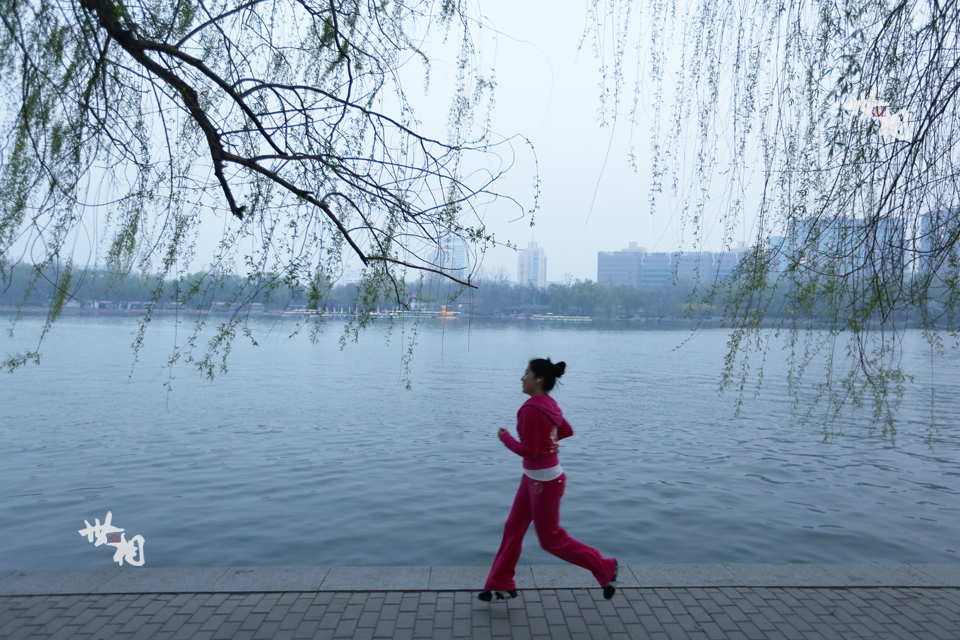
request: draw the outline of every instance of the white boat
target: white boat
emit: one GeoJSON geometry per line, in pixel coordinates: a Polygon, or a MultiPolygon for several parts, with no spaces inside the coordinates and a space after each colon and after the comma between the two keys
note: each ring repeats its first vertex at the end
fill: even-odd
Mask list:
{"type": "Polygon", "coordinates": [[[537,315],[531,316],[531,320],[542,321],[573,322],[592,322],[594,318],[586,316],[559,316],[551,314],[547,314],[545,315],[537,315]]]}

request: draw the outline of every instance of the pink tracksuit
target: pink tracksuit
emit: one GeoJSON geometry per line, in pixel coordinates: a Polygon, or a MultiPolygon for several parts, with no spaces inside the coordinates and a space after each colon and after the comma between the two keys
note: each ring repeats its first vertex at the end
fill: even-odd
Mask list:
{"type": "Polygon", "coordinates": [[[484,588],[491,591],[507,591],[515,589],[515,568],[520,556],[524,537],[532,521],[542,548],[565,561],[589,570],[602,586],[612,581],[615,571],[615,559],[605,559],[596,549],[589,547],[570,537],[559,524],[559,508],[566,478],[563,473],[554,479],[542,482],[534,480],[526,471],[533,471],[535,477],[541,469],[549,476],[553,469],[559,470],[557,441],[574,434],[572,428],[564,418],[556,401],[547,394],[529,398],[518,411],[517,431],[520,437],[519,443],[506,431],[501,436],[501,441],[514,452],[523,457],[524,475],[505,525],[503,539],[484,588]]]}

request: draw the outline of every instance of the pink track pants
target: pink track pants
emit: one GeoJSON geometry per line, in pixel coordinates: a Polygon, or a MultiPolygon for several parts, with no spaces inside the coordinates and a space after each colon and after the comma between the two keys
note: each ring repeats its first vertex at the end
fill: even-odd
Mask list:
{"type": "Polygon", "coordinates": [[[514,577],[516,565],[521,554],[523,540],[531,522],[533,522],[542,548],[565,561],[589,570],[601,585],[606,585],[613,579],[616,561],[612,558],[606,559],[595,549],[585,545],[570,537],[559,524],[559,509],[567,475],[563,474],[550,482],[537,482],[524,474],[510,513],[505,524],[503,540],[485,585],[484,590],[510,591],[515,589],[514,577]]]}

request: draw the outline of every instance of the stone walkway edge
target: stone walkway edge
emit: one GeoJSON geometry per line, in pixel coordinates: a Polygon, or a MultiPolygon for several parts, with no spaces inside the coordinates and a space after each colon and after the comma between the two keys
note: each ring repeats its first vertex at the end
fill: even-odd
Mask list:
{"type": "MultiPolygon", "coordinates": [[[[490,567],[428,567],[406,566],[358,567],[299,567],[159,568],[120,566],[105,569],[28,571],[0,569],[0,596],[91,594],[311,592],[451,591],[481,590],[490,567]]],[[[960,587],[960,564],[799,564],[647,564],[621,565],[618,586],[624,588],[768,587],[862,588],[869,587],[960,587]]],[[[519,565],[515,578],[517,589],[569,589],[598,588],[590,572],[572,565],[519,565]]]]}

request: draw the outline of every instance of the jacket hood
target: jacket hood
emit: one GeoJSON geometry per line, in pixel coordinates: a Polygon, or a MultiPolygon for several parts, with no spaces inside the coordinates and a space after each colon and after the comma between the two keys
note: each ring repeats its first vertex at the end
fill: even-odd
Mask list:
{"type": "Polygon", "coordinates": [[[548,394],[541,395],[532,397],[527,400],[521,408],[528,406],[533,406],[544,412],[554,424],[561,424],[563,421],[563,415],[556,401],[548,394]]]}

